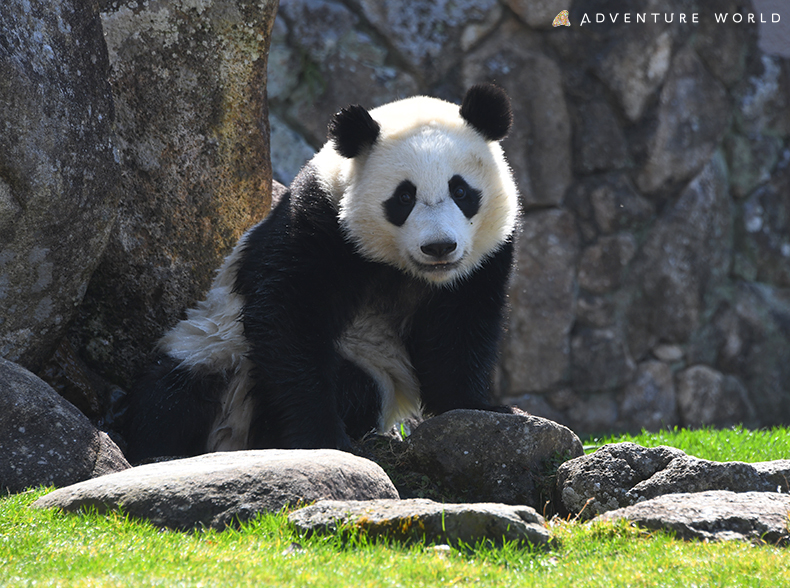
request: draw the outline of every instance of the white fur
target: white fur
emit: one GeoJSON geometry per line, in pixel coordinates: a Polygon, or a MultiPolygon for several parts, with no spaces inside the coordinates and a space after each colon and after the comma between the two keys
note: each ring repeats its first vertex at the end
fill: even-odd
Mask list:
{"type": "Polygon", "coordinates": [[[181,321],[160,339],[157,345],[159,350],[180,361],[180,367],[191,368],[201,367],[212,371],[235,370],[248,351],[248,346],[243,334],[243,326],[240,319],[244,301],[243,297],[233,291],[238,262],[247,236],[246,232],[231,253],[225,259],[214,280],[205,300],[198,303],[196,307],[187,311],[187,318],[181,321]]]}
{"type": "Polygon", "coordinates": [[[340,222],[361,253],[369,259],[386,263],[430,282],[448,283],[473,271],[513,233],[518,215],[518,192],[502,150],[497,142],[488,142],[461,117],[458,106],[435,98],[415,97],[388,104],[372,110],[370,114],[381,126],[381,133],[370,151],[351,160],[341,157],[328,142],[312,161],[339,211],[340,222]],[[417,204],[402,227],[387,222],[381,207],[404,179],[417,185],[417,204]],[[473,218],[467,219],[449,196],[448,182],[456,174],[462,176],[471,187],[482,192],[480,209],[473,218]],[[416,263],[433,263],[420,249],[422,245],[443,240],[454,240],[459,246],[448,261],[458,263],[445,271],[425,271],[416,263]]]}
{"type": "Polygon", "coordinates": [[[382,315],[371,309],[363,309],[355,318],[339,340],[337,347],[340,354],[364,370],[376,383],[379,390],[381,405],[378,426],[379,432],[386,432],[395,424],[413,416],[418,416],[422,413],[419,383],[411,365],[410,359],[402,341],[402,337],[382,315]]]}
{"type": "Polygon", "coordinates": [[[187,311],[187,318],[181,321],[159,340],[158,346],[159,350],[180,361],[179,367],[189,368],[199,372],[223,372],[231,379],[219,399],[221,407],[209,434],[206,451],[223,451],[249,448],[248,437],[252,413],[251,400],[247,394],[253,383],[249,375],[251,364],[246,358],[249,346],[243,332],[241,314],[244,304],[244,298],[233,290],[239,259],[247,237],[245,233],[221,266],[205,299],[194,308],[187,311]]]}
{"type": "Polygon", "coordinates": [[[206,450],[210,452],[240,450],[249,448],[249,434],[253,409],[251,398],[248,394],[252,386],[253,382],[249,374],[251,367],[251,362],[245,358],[241,362],[221,398],[221,409],[212,426],[208,437],[206,450]]]}

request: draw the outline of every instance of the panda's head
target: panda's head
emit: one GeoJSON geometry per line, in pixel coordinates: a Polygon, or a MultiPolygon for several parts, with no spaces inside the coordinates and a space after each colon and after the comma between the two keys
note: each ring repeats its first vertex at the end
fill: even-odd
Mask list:
{"type": "Polygon", "coordinates": [[[315,162],[338,209],[341,226],[361,254],[369,259],[392,265],[414,276],[436,284],[447,284],[473,271],[512,235],[518,212],[518,195],[511,173],[498,142],[508,133],[512,118],[509,99],[502,89],[492,85],[478,85],[468,91],[461,106],[429,97],[415,97],[387,104],[368,112],[360,106],[352,106],[336,114],[329,126],[329,141],[315,162]]]}

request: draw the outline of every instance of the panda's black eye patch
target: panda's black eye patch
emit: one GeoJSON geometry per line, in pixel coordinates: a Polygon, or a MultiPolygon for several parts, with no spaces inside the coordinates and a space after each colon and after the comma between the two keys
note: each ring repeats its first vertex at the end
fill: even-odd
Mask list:
{"type": "Polygon", "coordinates": [[[448,183],[450,195],[456,204],[467,218],[471,219],[479,211],[481,196],[481,192],[469,186],[465,180],[459,175],[454,175],[448,183]]]}
{"type": "Polygon", "coordinates": [[[416,197],[417,187],[411,182],[405,179],[397,187],[391,197],[383,203],[386,219],[396,226],[402,226],[406,221],[416,203],[416,197]]]}

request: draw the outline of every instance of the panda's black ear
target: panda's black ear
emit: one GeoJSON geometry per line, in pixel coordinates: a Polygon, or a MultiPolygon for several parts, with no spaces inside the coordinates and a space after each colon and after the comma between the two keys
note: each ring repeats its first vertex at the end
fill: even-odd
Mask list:
{"type": "Polygon", "coordinates": [[[498,141],[504,138],[510,130],[513,117],[509,98],[503,89],[493,84],[480,84],[471,87],[467,92],[460,108],[460,115],[489,141],[498,141]]]}
{"type": "Polygon", "coordinates": [[[353,105],[341,110],[333,116],[328,126],[328,138],[332,141],[337,152],[344,157],[353,158],[375,143],[380,133],[380,126],[361,105],[353,105]]]}

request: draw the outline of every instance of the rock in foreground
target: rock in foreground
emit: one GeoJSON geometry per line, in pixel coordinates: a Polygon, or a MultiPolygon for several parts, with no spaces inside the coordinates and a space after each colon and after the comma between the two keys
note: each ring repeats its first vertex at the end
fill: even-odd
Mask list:
{"type": "Polygon", "coordinates": [[[145,465],[57,490],[37,500],[32,506],[40,508],[58,507],[68,511],[76,511],[84,507],[95,507],[100,511],[122,508],[129,515],[148,519],[156,525],[178,529],[189,529],[204,526],[221,530],[236,521],[245,521],[262,512],[277,512],[287,505],[297,505],[323,499],[362,500],[398,497],[397,491],[381,468],[369,460],[334,450],[253,450],[207,454],[197,457],[145,465]]]}
{"type": "Polygon", "coordinates": [[[573,514],[582,513],[582,518],[586,519],[608,511],[633,505],[658,496],[716,490],[745,493],[750,492],[776,492],[779,487],[787,490],[790,473],[790,459],[755,463],[709,461],[690,456],[678,449],[667,447],[646,448],[633,443],[620,443],[605,446],[594,453],[563,463],[557,473],[557,488],[563,507],[573,514]]]}
{"type": "Polygon", "coordinates": [[[470,544],[486,539],[499,543],[503,541],[525,540],[533,544],[546,544],[549,539],[549,532],[542,517],[531,507],[488,503],[462,504],[442,504],[426,499],[411,499],[407,500],[378,500],[363,502],[322,501],[291,513],[289,520],[301,531],[311,533],[335,532],[339,527],[347,525],[360,530],[373,537],[387,536],[392,539],[450,543],[462,542],[470,544]]]}
{"type": "Polygon", "coordinates": [[[568,428],[548,420],[524,414],[508,414],[470,410],[454,410],[426,420],[409,436],[406,462],[411,469],[439,482],[442,486],[467,502],[498,502],[508,504],[525,504],[541,510],[550,496],[551,489],[546,483],[547,476],[558,461],[583,455],[583,447],[578,437],[568,428]]]}
{"type": "Polygon", "coordinates": [[[726,491],[709,491],[707,492],[673,494],[662,496],[628,507],[605,513],[601,518],[606,520],[627,519],[642,527],[672,531],[684,539],[725,540],[748,540],[784,544],[788,543],[788,513],[790,509],[790,496],[785,494],[762,492],[752,492],[738,493],[726,491]]]}

